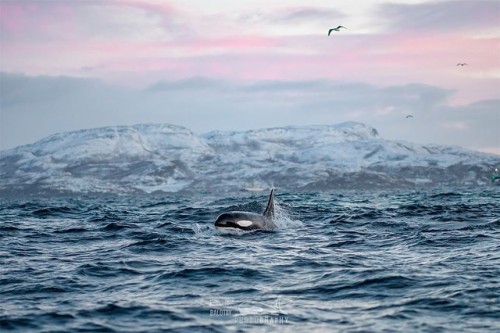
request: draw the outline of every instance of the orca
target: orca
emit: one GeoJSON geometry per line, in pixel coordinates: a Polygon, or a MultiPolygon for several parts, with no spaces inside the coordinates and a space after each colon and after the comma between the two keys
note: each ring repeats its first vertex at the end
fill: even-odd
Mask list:
{"type": "Polygon", "coordinates": [[[238,230],[242,231],[263,230],[272,230],[277,228],[273,221],[275,216],[274,207],[274,189],[272,189],[268,201],[267,206],[263,214],[240,211],[231,211],[219,215],[214,224],[216,229],[220,231],[229,231],[238,230]]]}

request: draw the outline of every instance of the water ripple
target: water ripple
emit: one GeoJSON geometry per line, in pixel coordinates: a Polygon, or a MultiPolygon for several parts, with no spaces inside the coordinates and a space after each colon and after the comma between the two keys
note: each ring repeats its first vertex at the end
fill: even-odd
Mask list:
{"type": "Polygon", "coordinates": [[[0,203],[0,331],[35,332],[248,332],[440,332],[498,332],[500,257],[500,193],[496,188],[458,190],[451,189],[365,192],[354,191],[334,192],[278,193],[277,204],[280,210],[280,229],[274,232],[257,232],[238,235],[222,235],[214,231],[213,222],[219,213],[228,210],[262,211],[266,198],[257,194],[240,195],[231,197],[166,195],[162,196],[83,198],[2,199],[0,203]]]}

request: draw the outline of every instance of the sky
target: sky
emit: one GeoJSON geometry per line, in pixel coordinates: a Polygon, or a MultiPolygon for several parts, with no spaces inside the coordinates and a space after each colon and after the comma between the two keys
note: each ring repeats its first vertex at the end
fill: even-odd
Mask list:
{"type": "Polygon", "coordinates": [[[87,128],[144,123],[168,123],[186,127],[199,134],[214,130],[243,130],[292,125],[317,125],[356,121],[372,126],[386,139],[460,146],[500,155],[500,0],[427,1],[341,0],[278,1],[258,0],[235,1],[231,0],[0,0],[0,151],[33,142],[51,134],[87,128]],[[327,35],[329,29],[339,25],[347,27],[327,35]]]}

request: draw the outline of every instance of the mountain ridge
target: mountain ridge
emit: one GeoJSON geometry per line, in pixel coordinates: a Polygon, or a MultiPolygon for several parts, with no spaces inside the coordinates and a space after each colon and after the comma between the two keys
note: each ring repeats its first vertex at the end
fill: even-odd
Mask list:
{"type": "Polygon", "coordinates": [[[20,146],[0,152],[0,194],[59,193],[104,193],[125,194],[138,193],[246,190],[263,190],[273,186],[290,190],[323,190],[343,188],[351,189],[429,186],[483,186],[488,184],[491,169],[500,164],[500,156],[478,152],[459,147],[386,140],[381,137],[376,129],[357,121],[330,125],[288,126],[242,131],[213,131],[199,135],[184,127],[170,124],[139,124],[131,126],[111,126],[54,134],[31,144],[20,146]]]}

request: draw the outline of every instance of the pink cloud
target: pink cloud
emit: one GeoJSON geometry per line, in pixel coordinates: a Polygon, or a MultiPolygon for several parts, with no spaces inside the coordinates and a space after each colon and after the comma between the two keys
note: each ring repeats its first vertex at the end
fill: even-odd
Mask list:
{"type": "Polygon", "coordinates": [[[203,39],[195,40],[185,46],[190,50],[201,52],[219,49],[225,50],[229,52],[236,49],[237,50],[247,49],[252,50],[266,48],[272,48],[280,45],[279,39],[266,37],[252,36],[232,36],[218,39],[210,38],[212,39],[203,39]]]}
{"type": "MultiPolygon", "coordinates": [[[[441,33],[422,31],[405,31],[392,34],[370,35],[340,34],[330,38],[325,35],[297,36],[261,35],[229,31],[220,37],[213,33],[197,34],[189,28],[192,17],[167,3],[153,3],[129,0],[100,1],[52,2],[43,5],[0,4],[0,28],[7,37],[1,40],[3,53],[0,70],[20,71],[47,74],[72,74],[83,68],[94,68],[93,75],[112,76],[114,72],[127,73],[132,77],[158,77],[163,74],[173,78],[204,76],[246,80],[281,80],[324,79],[365,82],[384,85],[418,82],[460,90],[461,97],[455,101],[462,102],[481,96],[499,96],[491,82],[499,82],[494,76],[500,67],[498,52],[499,38],[471,38],[455,32],[441,33]],[[176,33],[151,40],[132,39],[119,29],[116,34],[97,31],[100,22],[94,22],[80,10],[97,6],[111,15],[118,8],[132,8],[161,19],[159,24],[164,31],[186,31],[180,35],[176,33]],[[466,62],[471,65],[462,69],[455,66],[457,62],[466,62]]],[[[300,17],[322,16],[316,11],[299,12],[300,17]]]]}
{"type": "Polygon", "coordinates": [[[75,19],[75,13],[74,8],[66,3],[57,1],[43,3],[39,2],[15,3],[10,2],[6,3],[0,3],[0,33],[2,37],[3,48],[12,41],[17,42],[44,42],[48,40],[55,40],[69,35],[77,29],[75,19]]]}
{"type": "MultiPolygon", "coordinates": [[[[133,19],[132,11],[123,21],[121,17],[123,9],[130,9],[146,13],[152,17],[161,18],[160,25],[166,28],[170,27],[174,16],[180,14],[166,2],[157,4],[140,1],[127,0],[123,1],[119,0],[98,1],[100,0],[70,1],[52,0],[44,2],[15,3],[11,2],[5,3],[0,2],[0,33],[3,31],[11,35],[13,39],[29,39],[37,41],[54,40],[64,41],[64,40],[81,38],[88,40],[100,35],[114,32],[104,31],[112,28],[109,22],[119,23],[125,26],[133,19]]],[[[116,34],[123,33],[123,31],[115,31],[116,34]]]]}
{"type": "Polygon", "coordinates": [[[29,14],[37,7],[33,5],[22,5],[11,3],[0,3],[0,29],[5,29],[6,33],[15,33],[21,31],[27,24],[29,18],[29,14]]]}
{"type": "MultiPolygon", "coordinates": [[[[213,38],[194,38],[155,42],[132,42],[84,40],[60,43],[56,42],[27,44],[15,43],[6,46],[8,51],[18,55],[38,53],[42,60],[50,61],[54,53],[60,53],[60,57],[74,57],[75,53],[94,53],[96,62],[113,64],[110,69],[117,70],[140,71],[146,66],[153,70],[158,63],[211,63],[210,68],[220,67],[233,68],[239,73],[247,71],[256,78],[261,75],[268,76],[271,71],[284,77],[301,78],[307,77],[348,78],[381,80],[398,77],[403,80],[418,80],[446,78],[451,76],[462,75],[466,71],[490,71],[498,68],[499,62],[495,53],[499,39],[468,39],[458,36],[389,35],[385,36],[366,36],[345,38],[333,41],[320,37],[292,38],[283,38],[260,36],[231,36],[217,39],[213,38]],[[457,62],[469,62],[470,66],[459,71],[455,66],[457,62]],[[164,59],[159,62],[154,59],[164,59]]],[[[198,73],[184,73],[184,76],[195,75],[198,73]]]]}

